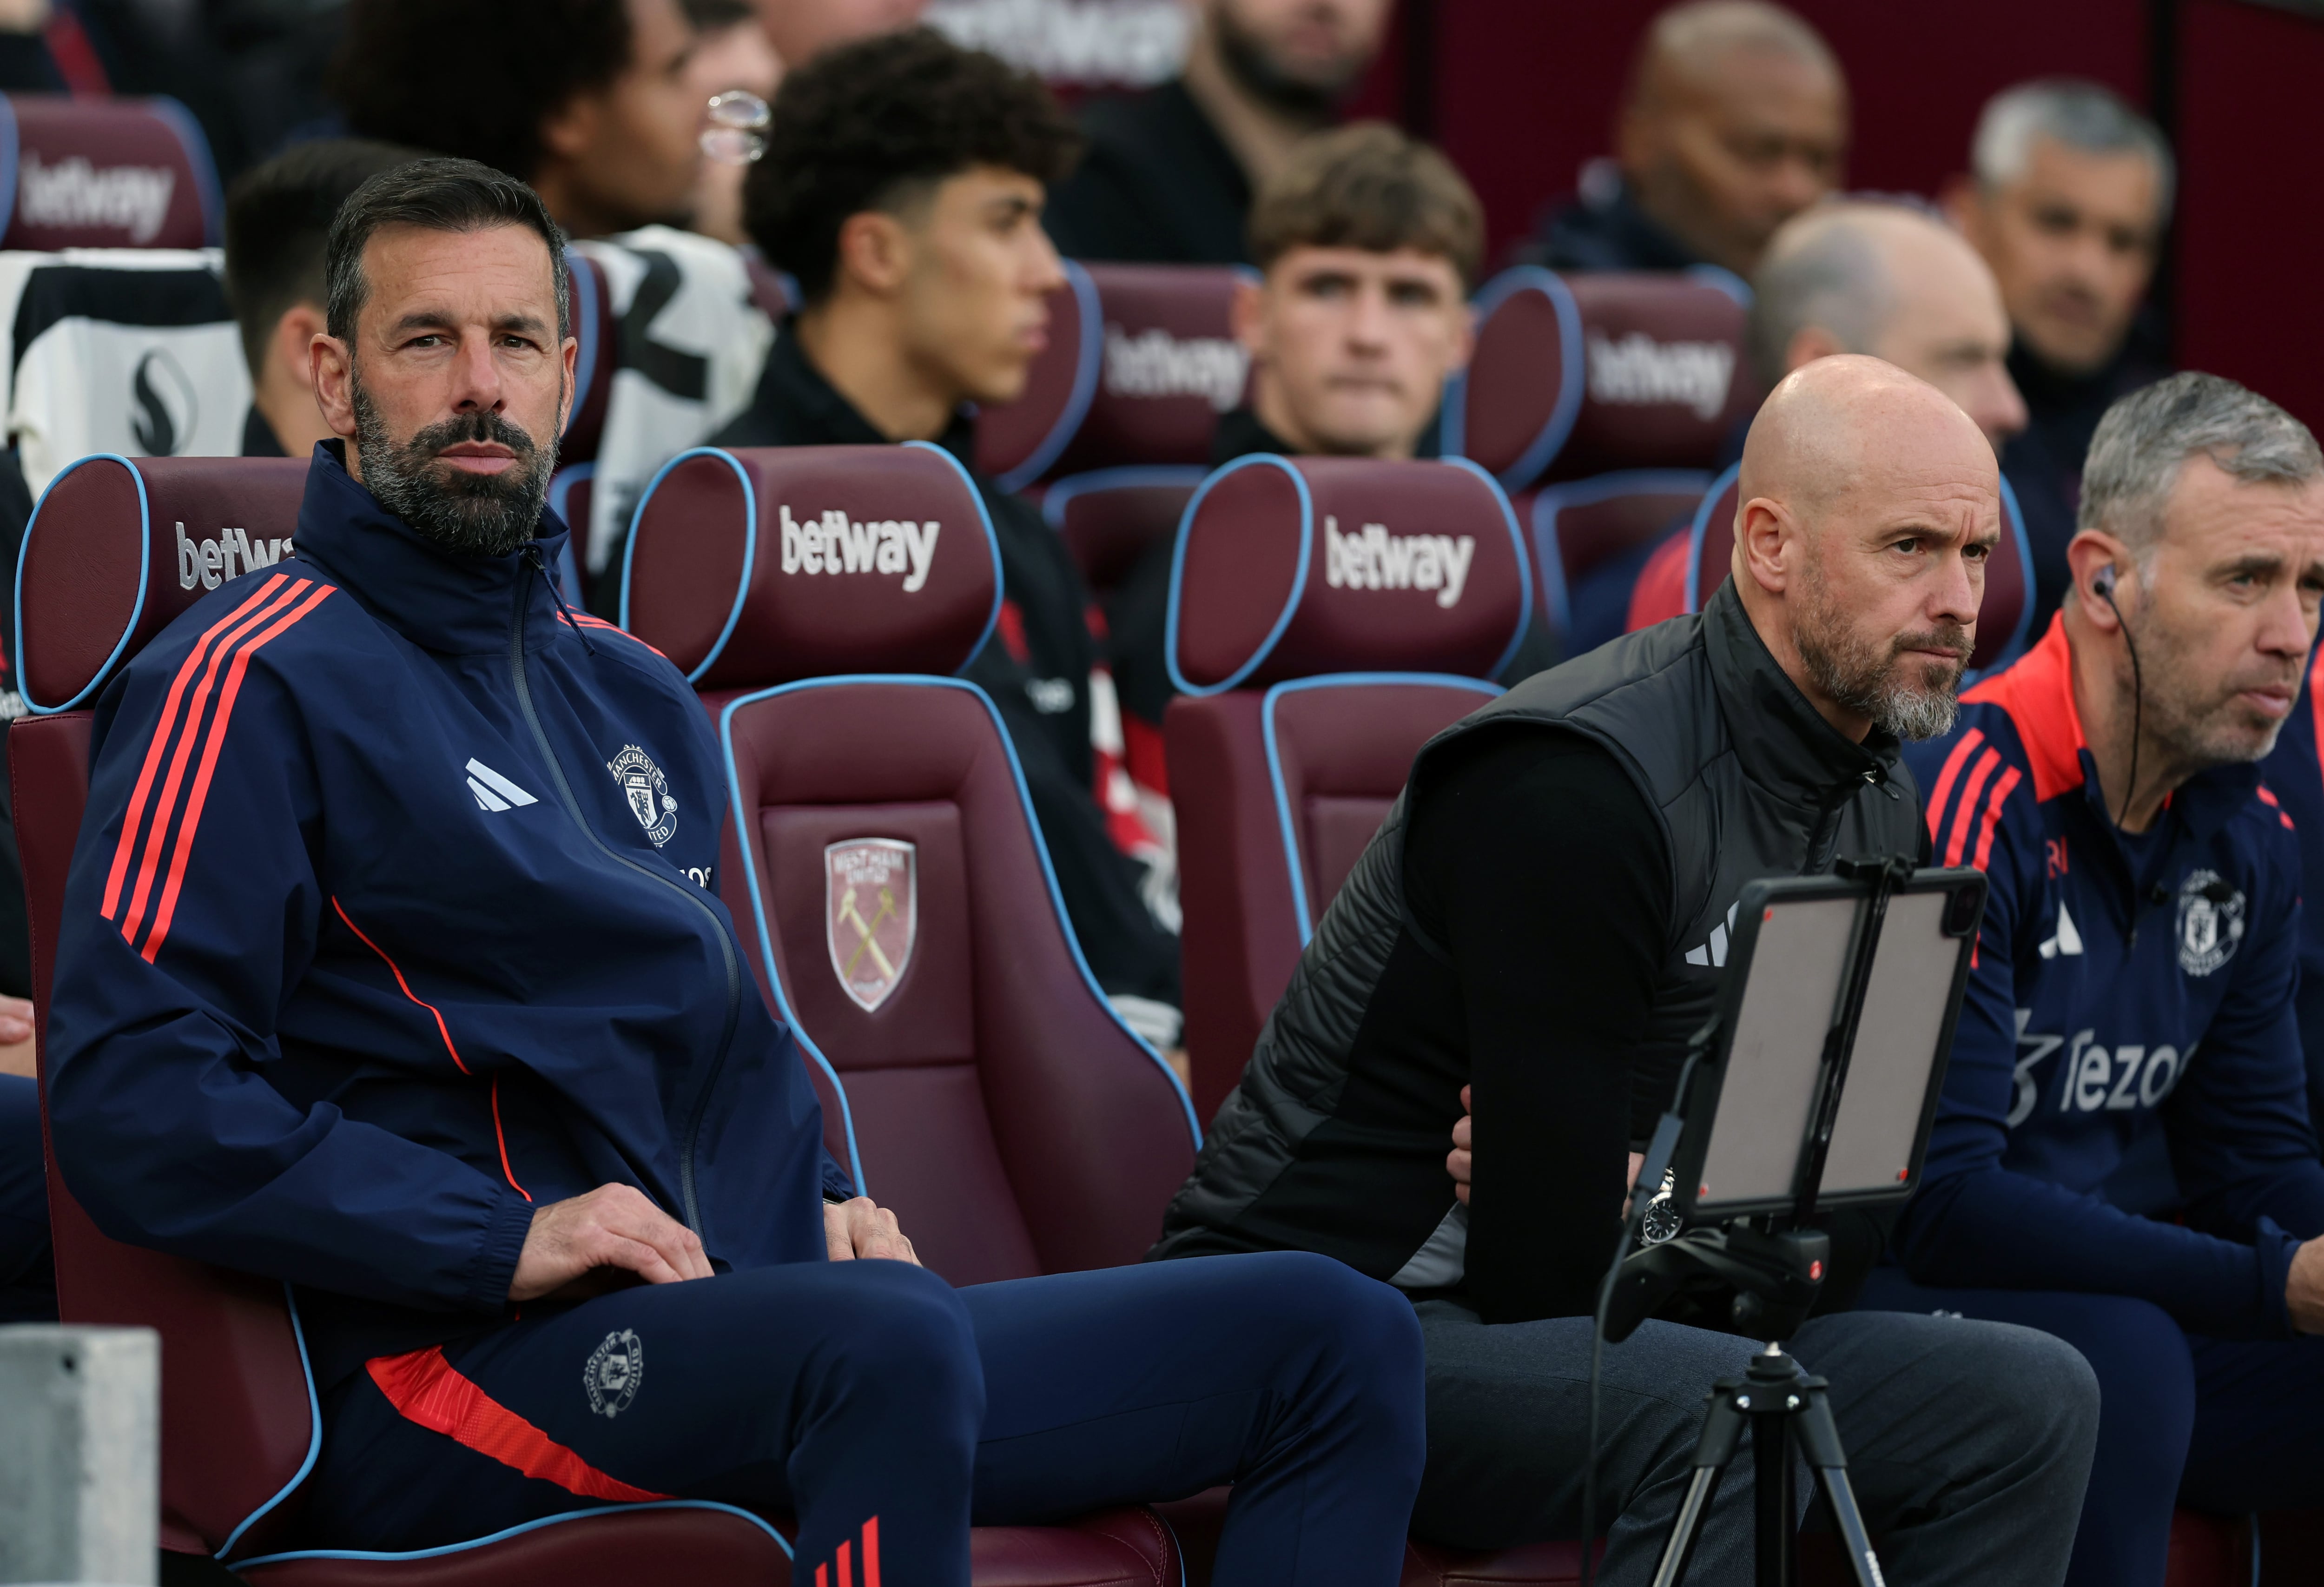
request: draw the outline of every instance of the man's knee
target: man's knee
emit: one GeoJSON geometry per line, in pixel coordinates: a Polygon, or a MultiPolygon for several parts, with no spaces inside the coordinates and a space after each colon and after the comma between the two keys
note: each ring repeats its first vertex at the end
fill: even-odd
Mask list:
{"type": "Polygon", "coordinates": [[[1269,1328],[1290,1348],[1324,1368],[1364,1409],[1364,1421],[1389,1440],[1409,1446],[1416,1479],[1424,1443],[1424,1349],[1421,1329],[1410,1303],[1399,1291],[1360,1274],[1336,1259],[1310,1253],[1286,1251],[1221,1259],[1238,1267],[1238,1282],[1247,1286],[1251,1328],[1269,1328]]]}
{"type": "MultiPolygon", "coordinates": [[[[1923,1379],[1916,1392],[1953,1403],[1969,1412],[1960,1425],[1974,1428],[1986,1447],[2019,1458],[2028,1455],[2087,1461],[2097,1436],[2100,1399],[2098,1378],[2075,1344],[2043,1330],[2008,1323],[1897,1313],[1849,1314],[1848,1323],[1874,1335],[1871,1367],[1912,1368],[1923,1379]]],[[[1821,1370],[1811,1358],[1809,1370],[1821,1370]]],[[[1834,1381],[1842,1392],[1850,1386],[1834,1381]]]]}
{"type": "Polygon", "coordinates": [[[822,1273],[811,1296],[787,1296],[783,1305],[814,1304],[825,1324],[808,1374],[816,1392],[811,1397],[835,1407],[842,1402],[862,1412],[880,1404],[918,1408],[932,1425],[947,1407],[973,1438],[983,1415],[984,1389],[975,1338],[967,1313],[949,1284],[927,1270],[898,1261],[863,1260],[833,1264],[822,1273]]]}

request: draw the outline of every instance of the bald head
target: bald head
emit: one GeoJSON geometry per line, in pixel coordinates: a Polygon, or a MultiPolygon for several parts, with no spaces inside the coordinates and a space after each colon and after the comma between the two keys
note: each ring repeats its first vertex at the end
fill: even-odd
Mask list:
{"type": "Polygon", "coordinates": [[[1754,52],[1775,57],[1837,81],[1842,77],[1838,60],[1824,40],[1804,20],[1782,7],[1752,0],[1695,0],[1662,12],[1649,27],[1634,62],[1630,92],[1634,102],[1668,101],[1673,96],[1718,91],[1720,78],[1737,52],[1754,52]]]}
{"type": "Polygon", "coordinates": [[[1997,448],[2026,422],[2024,404],[2006,369],[2010,328],[1997,283],[1983,260],[1959,234],[1931,214],[1896,202],[1827,200],[1794,217],[1776,233],[1752,282],[1751,346],[1761,377],[1771,384],[1810,362],[1837,353],[1868,353],[1935,386],[1961,407],[1997,448]]]}
{"type": "Polygon", "coordinates": [[[1827,503],[1855,495],[1911,493],[1923,480],[1976,481],[1998,512],[1998,472],[1992,447],[1959,407],[1929,383],[1876,357],[1843,355],[1814,361],[1781,381],[1765,401],[1748,435],[1741,467],[1738,499],[1747,502],[1757,495],[1827,503]]]}
{"type": "Polygon", "coordinates": [[[1768,649],[1833,725],[1859,738],[1876,725],[1904,737],[1928,736],[1950,725],[1957,681],[1972,651],[1987,556],[1999,536],[1999,478],[1991,446],[1959,407],[1930,384],[1868,355],[1837,355],[1809,364],[1780,382],[1752,424],[1741,467],[1732,573],[1738,595],[1768,649]]]}
{"type": "Polygon", "coordinates": [[[1848,134],[1846,84],[1836,58],[1813,29],[1789,11],[1754,0],[1701,0],[1664,12],[1650,27],[1635,62],[1617,136],[1625,178],[1642,210],[1704,261],[1748,275],[1776,226],[1838,185],[1848,134]]]}

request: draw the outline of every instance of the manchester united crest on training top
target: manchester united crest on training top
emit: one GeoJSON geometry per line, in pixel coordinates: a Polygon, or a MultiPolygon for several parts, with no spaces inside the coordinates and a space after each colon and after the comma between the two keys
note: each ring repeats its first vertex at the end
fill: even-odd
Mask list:
{"type": "Polygon", "coordinates": [[[2245,931],[2246,897],[2241,890],[2229,888],[2216,872],[2200,868],[2189,873],[2179,892],[2177,913],[2180,962],[2185,973],[2200,977],[2209,975],[2234,956],[2245,931]]]}
{"type": "Polygon", "coordinates": [[[625,746],[607,767],[622,788],[627,805],[657,848],[666,845],[675,834],[678,817],[678,803],[669,792],[664,773],[644,751],[633,744],[625,746]]]}
{"type": "Polygon", "coordinates": [[[849,996],[867,1011],[878,1009],[893,992],[908,964],[917,934],[916,848],[910,842],[869,837],[829,844],[825,850],[827,942],[835,972],[849,996]]]}
{"type": "Polygon", "coordinates": [[[590,1356],[585,1369],[585,1389],[592,1412],[612,1419],[632,1404],[642,1378],[642,1348],[639,1337],[632,1329],[609,1333],[590,1356]]]}

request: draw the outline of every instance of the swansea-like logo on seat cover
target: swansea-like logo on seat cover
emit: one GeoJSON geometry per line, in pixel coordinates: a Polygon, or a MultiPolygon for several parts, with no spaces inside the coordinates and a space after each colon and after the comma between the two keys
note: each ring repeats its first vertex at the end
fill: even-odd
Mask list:
{"type": "Polygon", "coordinates": [[[665,846],[676,834],[678,805],[669,791],[664,772],[643,750],[633,744],[625,746],[606,766],[622,788],[625,800],[655,847],[665,846]]]}
{"type": "Polygon", "coordinates": [[[833,968],[848,996],[867,1011],[878,1009],[894,991],[909,963],[917,931],[917,856],[914,844],[897,839],[862,838],[832,844],[825,847],[826,934],[833,968]]]}

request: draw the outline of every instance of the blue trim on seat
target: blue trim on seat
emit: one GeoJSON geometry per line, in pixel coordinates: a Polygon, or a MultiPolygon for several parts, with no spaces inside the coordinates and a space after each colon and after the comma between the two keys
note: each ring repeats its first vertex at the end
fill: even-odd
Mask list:
{"type": "Polygon", "coordinates": [[[1130,465],[1088,471],[1061,477],[1048,485],[1041,501],[1041,513],[1052,529],[1062,532],[1066,504],[1083,494],[1118,489],[1146,488],[1188,484],[1198,486],[1211,471],[1202,465],[1130,465]]]}
{"type": "MultiPolygon", "coordinates": [[[[192,170],[203,214],[205,246],[219,246],[223,239],[224,200],[215,159],[207,136],[198,122],[181,102],[170,96],[152,96],[145,102],[178,137],[192,170]]],[[[16,164],[12,157],[10,166],[12,182],[16,164]]]]}
{"type": "Polygon", "coordinates": [[[1724,494],[1729,483],[1740,475],[1739,462],[1718,475],[1707,489],[1691,523],[1683,612],[1692,614],[1701,609],[1702,593],[1700,588],[1701,562],[1710,514],[1713,507],[1724,494]]]}
{"type": "Polygon", "coordinates": [[[0,240],[13,227],[19,180],[20,143],[18,125],[10,95],[0,94],[0,240]]]}
{"type": "Polygon", "coordinates": [[[835,1068],[805,1029],[790,1003],[772,951],[773,935],[760,884],[754,829],[742,802],[731,726],[732,718],[740,707],[802,687],[793,683],[739,697],[722,708],[717,727],[730,801],[766,978],[775,1001],[777,1015],[832,1086],[838,1100],[851,1177],[859,1195],[868,1195],[848,1093],[835,1068]]]}
{"type": "Polygon", "coordinates": [[[72,709],[99,689],[121,659],[142,618],[150,580],[151,542],[150,504],[143,475],[130,458],[117,454],[97,452],[75,460],[52,476],[27,521],[20,550],[14,599],[18,690],[30,715],[45,715],[72,709]],[[135,604],[118,641],[88,685],[61,704],[45,706],[32,699],[25,663],[23,586],[23,573],[40,514],[51,494],[66,477],[86,465],[97,462],[115,462],[127,470],[136,485],[139,508],[139,578],[135,604]]]}
{"type": "Polygon", "coordinates": [[[1709,471],[1683,469],[1631,469],[1612,472],[1545,487],[1536,498],[1532,512],[1535,553],[1543,569],[1542,578],[1552,609],[1551,617],[1561,635],[1572,635],[1571,591],[1567,586],[1556,522],[1557,514],[1567,508],[1591,505],[1622,494],[1699,493],[1708,488],[1709,471]]]}
{"type": "Polygon", "coordinates": [[[807,689],[843,686],[898,685],[954,688],[969,693],[983,706],[1006,757],[1057,925],[1087,991],[1112,1021],[1157,1067],[1180,1102],[1194,1146],[1199,1151],[1203,1133],[1185,1088],[1158,1052],[1125,1021],[1094,980],[1070,922],[1013,741],[990,697],[977,685],[962,679],[908,674],[850,674],[801,680],[752,693],[731,701],[720,713],[719,734],[736,828],[745,863],[745,874],[770,984],[774,987],[780,1014],[821,1067],[841,1098],[851,1159],[859,1191],[863,1189],[854,1131],[844,1087],[835,1071],[797,1023],[770,954],[772,938],[758,880],[751,824],[742,803],[732,735],[732,717],[744,706],[807,689]]]}
{"type": "Polygon", "coordinates": [[[1286,629],[1304,594],[1312,564],[1314,517],[1312,494],[1302,474],[1286,459],[1275,454],[1253,453],[1233,459],[1213,472],[1202,482],[1182,515],[1172,558],[1166,624],[1165,666],[1174,688],[1194,698],[1217,694],[1235,687],[1266,659],[1286,629]],[[1283,609],[1259,646],[1229,678],[1213,686],[1194,687],[1184,678],[1177,657],[1184,563],[1189,527],[1209,493],[1227,476],[1250,466],[1275,466],[1286,473],[1294,482],[1300,505],[1299,549],[1295,572],[1283,609]]]}
{"type": "Polygon", "coordinates": [[[288,1310],[302,1372],[310,1425],[309,1444],[300,1468],[281,1488],[238,1523],[212,1557],[224,1561],[250,1527],[281,1505],[307,1480],[318,1458],[321,1438],[319,1407],[309,1352],[292,1286],[286,1280],[283,1286],[285,1305],[288,1310]]]}
{"type": "MultiPolygon", "coordinates": [[[[2034,570],[2024,521],[2015,489],[2006,475],[1998,475],[2003,509],[2006,521],[2006,531],[2015,542],[2024,587],[2024,596],[2018,619],[2008,642],[1993,666],[1983,670],[1987,673],[2007,665],[2022,654],[2028,639],[2036,602],[2034,570]]],[[[1962,687],[1969,687],[1966,678],[1962,687]]]]}
{"type": "Polygon", "coordinates": [[[1511,640],[1490,670],[1490,676],[1498,677],[1514,660],[1524,641],[1533,612],[1533,584],[1528,547],[1515,517],[1512,503],[1498,481],[1480,465],[1462,456],[1439,458],[1440,463],[1471,472],[1488,487],[1500,509],[1502,519],[1513,548],[1521,593],[1520,610],[1511,640]]]}
{"type": "Polygon", "coordinates": [[[697,447],[676,454],[657,471],[640,497],[633,512],[623,558],[619,623],[625,631],[631,628],[631,580],[642,515],[656,489],[670,471],[696,456],[718,458],[734,472],[743,489],[745,541],[741,573],[725,623],[703,660],[685,676],[689,685],[702,678],[719,657],[737,624],[752,580],[759,529],[755,491],[747,470],[728,451],[714,447],[697,447]]]}
{"type": "Polygon", "coordinates": [[[1005,581],[997,534],[982,494],[970,470],[955,457],[941,446],[924,440],[911,440],[901,443],[904,447],[928,451],[942,458],[955,472],[978,513],[993,568],[994,594],[991,614],[975,644],[971,647],[956,672],[964,669],[982,650],[996,628],[1005,596],[1005,581]]]}
{"type": "MultiPolygon", "coordinates": [[[[1539,291],[1551,301],[1559,324],[1561,368],[1558,397],[1542,429],[1511,466],[1497,477],[1506,490],[1523,490],[1545,471],[1569,438],[1578,418],[1586,388],[1583,330],[1578,307],[1568,286],[1554,272],[1530,264],[1505,271],[1486,283],[1471,301],[1479,328],[1509,298],[1525,290],[1539,291]]],[[[1465,368],[1448,379],[1443,395],[1440,429],[1442,451],[1447,456],[1466,456],[1465,410],[1468,373],[1465,368]]]]}
{"type": "Polygon", "coordinates": [[[726,1513],[747,1520],[765,1532],[788,1558],[793,1555],[792,1545],[770,1522],[748,1510],[716,1501],[679,1499],[603,1506],[538,1518],[469,1541],[413,1551],[392,1552],[334,1549],[306,1549],[258,1556],[234,1564],[237,1572],[264,1565],[309,1559],[384,1561],[407,1561],[439,1557],[482,1547],[554,1525],[642,1511],[687,1509],[726,1513]]]}
{"type": "Polygon", "coordinates": [[[995,484],[1011,494],[1038,480],[1073,440],[1093,405],[1101,371],[1103,350],[1102,312],[1097,290],[1086,269],[1074,261],[1060,261],[1075,301],[1080,331],[1074,377],[1066,401],[1050,429],[1019,465],[997,475],[995,484]]]}
{"type": "Polygon", "coordinates": [[[569,494],[574,485],[593,478],[597,466],[594,460],[568,465],[558,470],[552,478],[547,498],[547,505],[569,530],[575,529],[567,508],[569,494]]]}
{"type": "Polygon", "coordinates": [[[1748,312],[1754,304],[1754,295],[1748,282],[1737,273],[1714,264],[1698,263],[1687,267],[1684,272],[1689,279],[1715,288],[1725,293],[1740,308],[1748,312]]]}
{"type": "Polygon", "coordinates": [[[568,433],[588,401],[593,388],[596,347],[602,333],[595,291],[589,283],[595,281],[598,267],[584,254],[568,245],[562,254],[568,273],[568,297],[575,306],[574,327],[576,341],[576,372],[572,401],[563,433],[568,433]]]}
{"type": "Polygon", "coordinates": [[[1388,686],[1422,686],[1462,689],[1498,698],[1505,690],[1486,680],[1440,673],[1359,672],[1322,675],[1278,683],[1267,689],[1262,701],[1262,737],[1278,826],[1303,950],[1314,935],[1296,834],[1280,757],[1276,719],[1278,700],[1287,694],[1321,688],[1388,686]]]}

